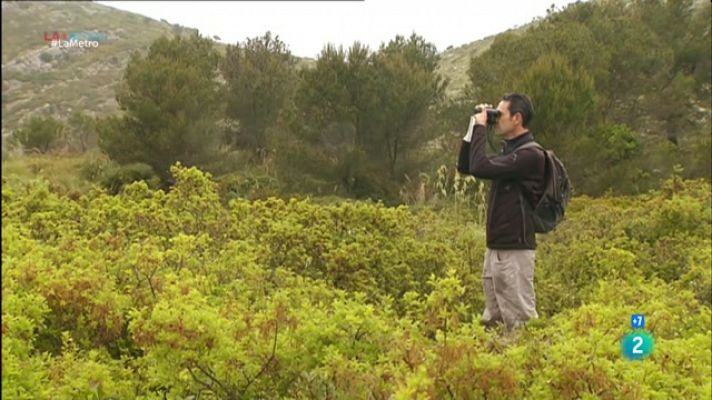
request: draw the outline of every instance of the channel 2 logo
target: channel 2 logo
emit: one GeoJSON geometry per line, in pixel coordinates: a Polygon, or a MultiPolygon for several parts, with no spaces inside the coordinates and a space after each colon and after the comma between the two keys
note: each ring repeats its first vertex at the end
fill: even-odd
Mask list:
{"type": "Polygon", "coordinates": [[[625,335],[621,341],[621,351],[624,358],[631,360],[641,360],[647,358],[652,352],[654,348],[654,340],[652,336],[644,330],[645,326],[645,316],[642,314],[633,314],[631,317],[631,328],[635,330],[625,335]]]}

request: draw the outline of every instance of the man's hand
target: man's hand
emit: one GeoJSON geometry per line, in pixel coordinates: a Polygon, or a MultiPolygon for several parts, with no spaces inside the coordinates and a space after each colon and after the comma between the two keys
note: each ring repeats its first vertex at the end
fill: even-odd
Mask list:
{"type": "Polygon", "coordinates": [[[479,125],[486,126],[487,118],[487,109],[493,107],[488,104],[480,104],[475,108],[480,108],[482,112],[471,115],[470,122],[466,134],[462,139],[467,142],[471,142],[472,135],[473,131],[475,125],[479,125]]]}
{"type": "Polygon", "coordinates": [[[486,126],[487,118],[487,112],[486,110],[490,108],[494,108],[489,104],[480,104],[476,107],[481,109],[481,113],[474,114],[475,122],[477,124],[486,126]]]}

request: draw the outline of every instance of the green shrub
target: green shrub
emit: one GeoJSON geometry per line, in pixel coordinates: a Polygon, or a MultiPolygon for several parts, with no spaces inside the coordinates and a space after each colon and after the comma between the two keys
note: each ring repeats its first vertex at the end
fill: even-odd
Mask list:
{"type": "Polygon", "coordinates": [[[168,191],[152,189],[145,180],[125,183],[116,196],[96,188],[77,198],[67,198],[45,181],[24,182],[3,177],[2,196],[3,397],[34,399],[67,398],[239,398],[510,399],[598,398],[602,399],[709,398],[712,387],[710,238],[707,229],[691,222],[710,223],[704,205],[710,202],[708,183],[671,178],[660,191],[638,197],[573,198],[566,221],[551,234],[539,238],[535,279],[540,317],[511,335],[486,330],[477,323],[484,304],[480,279],[485,242],[484,228],[459,210],[393,207],[374,202],[268,198],[253,201],[238,197],[222,206],[217,183],[197,168],[171,167],[175,183],[168,191]],[[620,357],[620,340],[630,329],[630,314],[643,313],[657,346],[649,358],[634,363],[620,357]]]}
{"type": "Polygon", "coordinates": [[[40,58],[41,61],[47,63],[51,62],[53,58],[52,55],[46,52],[42,52],[44,53],[41,53],[40,58]]]}
{"type": "Polygon", "coordinates": [[[114,172],[117,167],[109,158],[102,154],[97,154],[95,153],[88,156],[88,158],[83,163],[80,169],[80,175],[85,179],[92,182],[99,182],[106,177],[107,173],[114,172]]]}
{"type": "Polygon", "coordinates": [[[152,167],[149,165],[142,163],[131,163],[108,170],[102,180],[100,184],[111,193],[114,194],[118,193],[126,184],[141,180],[146,181],[154,187],[158,187],[159,180],[152,167]]]}
{"type": "Polygon", "coordinates": [[[64,126],[62,122],[50,117],[32,117],[13,133],[14,138],[22,145],[25,150],[30,151],[37,151],[41,153],[45,153],[53,147],[61,137],[64,130],[64,126]]]}
{"type": "Polygon", "coordinates": [[[252,200],[261,199],[278,196],[280,192],[280,185],[278,180],[274,177],[267,174],[263,174],[255,173],[251,174],[241,173],[233,173],[220,176],[216,180],[220,197],[226,202],[240,197],[252,200]]]}

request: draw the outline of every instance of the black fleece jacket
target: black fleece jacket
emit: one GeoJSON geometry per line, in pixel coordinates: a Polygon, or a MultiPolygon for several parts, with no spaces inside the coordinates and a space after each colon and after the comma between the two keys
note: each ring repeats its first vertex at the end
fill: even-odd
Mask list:
{"type": "Polygon", "coordinates": [[[520,146],[534,140],[532,134],[528,132],[506,142],[501,154],[494,157],[487,157],[485,152],[486,138],[486,128],[482,125],[475,125],[471,142],[462,140],[457,168],[460,173],[472,175],[477,178],[493,180],[489,192],[486,230],[487,236],[487,247],[491,249],[536,249],[536,239],[531,211],[532,207],[527,207],[525,202],[532,206],[537,202],[543,192],[545,168],[545,157],[541,150],[533,147],[515,151],[520,146]]]}

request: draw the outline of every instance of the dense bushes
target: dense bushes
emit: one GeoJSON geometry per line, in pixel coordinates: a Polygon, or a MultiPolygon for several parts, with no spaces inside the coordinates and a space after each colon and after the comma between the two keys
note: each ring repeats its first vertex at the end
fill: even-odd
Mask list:
{"type": "Polygon", "coordinates": [[[510,338],[485,330],[476,323],[483,306],[480,279],[485,232],[467,211],[389,208],[378,203],[267,199],[252,201],[236,198],[223,207],[211,177],[197,170],[173,166],[175,185],[170,191],[153,190],[144,182],[129,183],[116,197],[97,189],[73,200],[56,193],[43,182],[23,184],[4,180],[2,190],[2,365],[2,398],[207,398],[222,399],[255,398],[436,399],[710,398],[710,186],[707,182],[670,179],[659,191],[636,197],[575,198],[564,223],[555,233],[541,237],[535,276],[540,316],[510,338]],[[644,313],[657,346],[649,360],[632,363],[620,357],[619,341],[629,329],[630,313],[644,313]]]}

